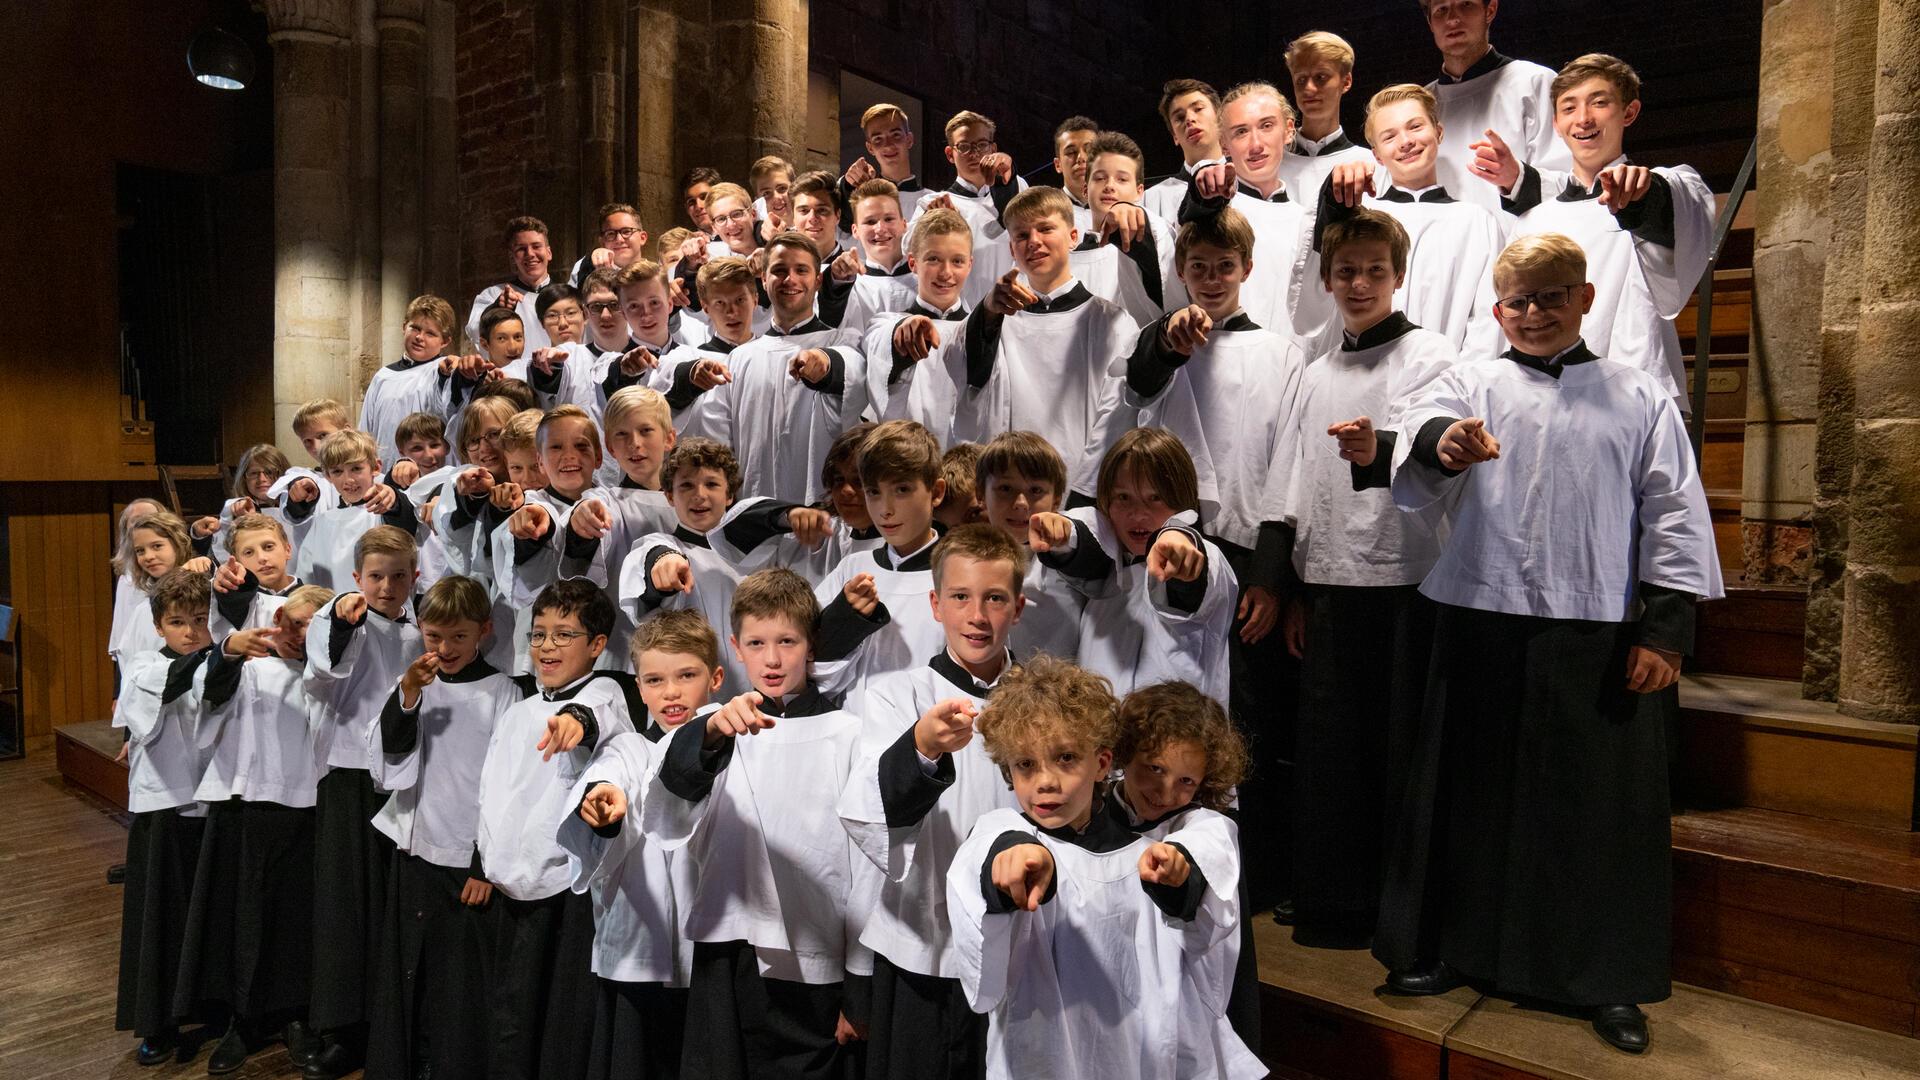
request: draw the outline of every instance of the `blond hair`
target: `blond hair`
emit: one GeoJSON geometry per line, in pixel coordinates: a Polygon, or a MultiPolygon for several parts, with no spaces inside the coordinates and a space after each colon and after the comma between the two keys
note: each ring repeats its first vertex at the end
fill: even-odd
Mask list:
{"type": "Polygon", "coordinates": [[[354,429],[342,429],[326,437],[319,446],[319,464],[326,470],[344,468],[356,462],[365,461],[371,467],[378,468],[379,448],[372,436],[354,429]]]}
{"type": "Polygon", "coordinates": [[[1008,202],[1002,216],[1005,223],[1010,226],[1019,222],[1029,222],[1051,216],[1058,218],[1071,227],[1073,223],[1073,204],[1064,191],[1057,187],[1045,186],[1032,186],[1021,192],[1008,202]]]}
{"type": "Polygon", "coordinates": [[[897,120],[903,128],[910,130],[911,121],[905,111],[896,104],[882,102],[872,105],[863,112],[860,123],[863,132],[877,121],[897,120]]]}
{"type": "Polygon", "coordinates": [[[319,585],[308,584],[302,585],[291,592],[282,606],[283,609],[304,608],[316,611],[332,600],[335,594],[332,589],[319,585]]]}
{"type": "Polygon", "coordinates": [[[1003,674],[975,724],[989,758],[1005,772],[1022,754],[1051,748],[1058,739],[1093,754],[1112,747],[1119,737],[1118,704],[1108,679],[1072,663],[1042,653],[1003,674]]]}
{"type": "Polygon", "coordinates": [[[630,641],[629,652],[637,669],[642,653],[652,651],[692,655],[699,658],[710,671],[720,666],[720,649],[717,635],[705,618],[697,610],[682,609],[660,611],[642,620],[637,626],[630,641]]]}
{"type": "Polygon", "coordinates": [[[668,230],[660,236],[656,248],[662,262],[674,257],[683,243],[697,234],[692,229],[682,226],[677,226],[668,230]]]}
{"type": "Polygon", "coordinates": [[[752,292],[757,280],[747,259],[736,256],[726,256],[709,260],[698,269],[696,276],[696,289],[703,302],[712,290],[723,288],[745,288],[752,292]]]}
{"type": "Polygon", "coordinates": [[[288,535],[282,522],[278,518],[265,514],[257,512],[235,516],[226,528],[224,539],[226,548],[230,551],[235,551],[239,548],[238,537],[244,533],[253,532],[272,532],[285,544],[289,543],[288,535]]]}
{"type": "Polygon", "coordinates": [[[1301,35],[1288,44],[1284,54],[1284,60],[1290,72],[1297,74],[1305,67],[1319,60],[1328,61],[1343,74],[1351,75],[1355,61],[1355,52],[1346,40],[1331,32],[1315,30],[1301,35]]]}
{"type": "Polygon", "coordinates": [[[945,125],[943,135],[950,144],[957,132],[967,127],[977,126],[986,128],[988,139],[996,138],[997,127],[992,120],[977,112],[970,110],[962,110],[949,119],[945,125]]]}
{"type": "Polygon", "coordinates": [[[1239,84],[1230,89],[1222,98],[1221,109],[1243,98],[1264,94],[1272,95],[1291,126],[1297,126],[1299,122],[1299,114],[1287,96],[1271,83],[1262,81],[1252,81],[1239,84]]]}
{"type": "Polygon", "coordinates": [[[1507,246],[1497,258],[1493,271],[1496,290],[1518,277],[1551,274],[1558,281],[1570,283],[1584,282],[1587,270],[1587,260],[1583,249],[1567,235],[1556,233],[1545,233],[1520,237],[1507,246]]]}
{"type": "Polygon", "coordinates": [[[411,321],[423,318],[432,321],[443,337],[450,340],[455,326],[455,316],[452,305],[446,300],[430,293],[416,297],[409,302],[405,315],[406,320],[411,321]]]}
{"type": "Polygon", "coordinates": [[[983,523],[971,523],[950,529],[936,542],[930,556],[930,565],[936,590],[942,585],[945,564],[948,559],[958,557],[984,562],[1007,562],[1011,569],[1012,591],[1015,596],[1021,595],[1029,557],[1028,549],[1014,541],[1008,533],[997,527],[983,523]]]}
{"type": "Polygon", "coordinates": [[[955,235],[963,237],[971,250],[972,242],[972,231],[966,220],[956,211],[944,208],[936,208],[923,214],[915,225],[909,243],[909,252],[917,256],[934,237],[955,235]]]}
{"type": "Polygon", "coordinates": [[[662,393],[654,389],[638,385],[631,385],[621,389],[609,397],[603,412],[605,427],[608,432],[625,422],[630,414],[638,413],[653,418],[662,428],[670,428],[672,423],[670,406],[662,393]]]}
{"type": "Polygon", "coordinates": [[[800,575],[787,568],[772,568],[755,572],[742,579],[736,587],[729,614],[731,632],[737,636],[745,619],[749,616],[763,618],[784,617],[801,632],[811,646],[821,610],[811,586],[800,575]]]}
{"type": "Polygon", "coordinates": [[[131,550],[129,538],[133,522],[139,518],[165,509],[165,505],[158,499],[149,497],[139,497],[128,502],[121,510],[118,516],[115,553],[110,559],[110,565],[116,575],[128,573],[128,566],[131,561],[131,550]]]}
{"type": "Polygon", "coordinates": [[[412,535],[397,527],[383,524],[374,526],[361,536],[354,545],[354,567],[356,571],[362,568],[367,557],[371,555],[385,555],[404,556],[417,567],[417,547],[412,535]]]}
{"type": "Polygon", "coordinates": [[[541,410],[535,408],[517,412],[507,421],[502,430],[500,440],[501,452],[538,452],[538,430],[545,416],[541,410]]]}
{"type": "Polygon", "coordinates": [[[1389,85],[1375,93],[1367,103],[1363,131],[1371,138],[1374,113],[1378,110],[1399,102],[1410,101],[1417,103],[1422,109],[1431,123],[1439,125],[1436,97],[1422,85],[1408,83],[1389,85]]]}
{"type": "Polygon", "coordinates": [[[565,419],[575,419],[584,423],[591,444],[598,450],[602,445],[601,431],[592,414],[582,407],[569,403],[558,405],[546,411],[542,416],[535,433],[536,440],[543,442],[548,428],[557,421],[565,419]]]}
{"type": "Polygon", "coordinates": [[[136,531],[145,530],[156,533],[168,541],[175,553],[174,568],[178,568],[193,556],[191,537],[185,522],[172,512],[163,509],[140,516],[133,520],[123,537],[121,560],[126,574],[137,589],[147,593],[155,584],[157,579],[147,574],[133,555],[134,546],[133,535],[136,531]]]}
{"type": "Polygon", "coordinates": [[[609,289],[618,295],[628,288],[656,281],[664,282],[665,272],[664,267],[659,262],[640,257],[612,276],[609,289]]]}
{"type": "Polygon", "coordinates": [[[344,406],[334,399],[323,398],[311,400],[301,405],[292,418],[291,425],[293,431],[298,434],[318,421],[332,421],[337,428],[350,427],[351,421],[344,406]]]}
{"type": "Polygon", "coordinates": [[[743,206],[751,210],[754,202],[753,196],[742,186],[729,182],[720,182],[710,187],[705,199],[705,206],[710,215],[718,201],[725,198],[734,198],[739,200],[743,206]]]}
{"type": "Polygon", "coordinates": [[[1640,99],[1640,80],[1635,69],[1624,61],[1609,54],[1589,53],[1578,57],[1564,66],[1551,82],[1549,103],[1550,109],[1557,109],[1557,102],[1561,95],[1593,77],[1603,79],[1613,86],[1623,107],[1640,99]]]}

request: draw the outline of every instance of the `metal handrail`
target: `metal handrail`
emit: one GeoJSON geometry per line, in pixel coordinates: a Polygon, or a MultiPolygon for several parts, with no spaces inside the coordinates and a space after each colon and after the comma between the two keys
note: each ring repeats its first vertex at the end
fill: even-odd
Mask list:
{"type": "Polygon", "coordinates": [[[1736,176],[1733,186],[1717,219],[1713,235],[1710,258],[1697,289],[1698,298],[1695,334],[1695,360],[1693,373],[1689,425],[1692,448],[1698,464],[1703,450],[1712,341],[1711,324],[1714,279],[1726,238],[1745,196],[1750,189],[1757,159],[1758,139],[1756,135],[1736,176]]]}

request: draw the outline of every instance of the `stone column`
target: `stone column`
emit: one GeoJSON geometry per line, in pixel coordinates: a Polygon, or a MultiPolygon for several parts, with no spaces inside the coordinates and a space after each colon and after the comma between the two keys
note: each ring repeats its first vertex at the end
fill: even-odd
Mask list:
{"type": "Polygon", "coordinates": [[[1830,0],[1775,0],[1767,5],[1763,25],[1758,123],[1753,315],[1743,470],[1742,531],[1746,576],[1749,583],[1785,584],[1803,581],[1814,492],[1814,439],[1821,352],[1821,293],[1827,257],[1829,137],[1832,97],[1830,0]]]}
{"type": "MultiPolygon", "coordinates": [[[[1850,491],[1853,476],[1854,404],[1853,363],[1858,329],[1865,220],[1858,211],[1830,215],[1821,311],[1820,371],[1815,446],[1814,534],[1806,616],[1804,696],[1833,701],[1839,692],[1850,491]]],[[[1868,198],[1868,161],[1874,123],[1873,86],[1878,0],[1831,0],[1831,72],[1832,107],[1828,207],[1864,208],[1868,198]]]]}
{"type": "Polygon", "coordinates": [[[1909,0],[1881,0],[1877,33],[1872,134],[1858,341],[1853,361],[1856,420],[1839,705],[1847,715],[1882,721],[1920,723],[1920,483],[1920,367],[1913,358],[1920,341],[1920,191],[1912,182],[1912,168],[1920,153],[1920,21],[1920,6],[1909,0]]]}
{"type": "Polygon", "coordinates": [[[697,35],[684,35],[675,0],[639,0],[633,20],[629,71],[633,84],[634,115],[629,118],[631,170],[637,181],[637,207],[642,221],[654,237],[677,225],[685,224],[677,185],[680,174],[694,162],[682,162],[676,153],[678,116],[684,109],[693,123],[693,110],[703,99],[700,77],[689,77],[697,35]]]}
{"type": "Polygon", "coordinates": [[[379,328],[369,337],[380,346],[379,363],[392,362],[401,352],[405,311],[410,300],[421,290],[423,245],[423,152],[425,141],[425,95],[428,62],[426,0],[380,0],[377,9],[379,235],[379,328]]]}
{"type": "Polygon", "coordinates": [[[350,156],[353,0],[265,0],[270,40],[274,53],[274,218],[275,238],[274,437],[296,462],[306,458],[290,428],[291,417],[303,402],[320,396],[353,401],[354,356],[349,293],[353,270],[354,231],[350,156]]]}
{"type": "Polygon", "coordinates": [[[458,159],[458,137],[455,100],[455,17],[453,0],[427,0],[427,74],[423,112],[424,171],[423,200],[424,265],[420,290],[438,295],[454,304],[457,320],[464,321],[470,297],[460,295],[460,213],[458,159]]]}
{"type": "Polygon", "coordinates": [[[805,0],[714,0],[712,7],[712,43],[710,141],[715,167],[728,176],[745,176],[753,159],[775,152],[792,160],[799,155],[806,116],[806,80],[808,56],[808,8],[805,0]]]}

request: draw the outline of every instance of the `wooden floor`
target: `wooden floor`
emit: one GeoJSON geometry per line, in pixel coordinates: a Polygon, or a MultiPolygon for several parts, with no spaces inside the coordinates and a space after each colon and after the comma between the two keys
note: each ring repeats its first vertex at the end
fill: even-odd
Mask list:
{"type": "MultiPolygon", "coordinates": [[[[45,738],[31,745],[27,760],[0,763],[0,1077],[6,1080],[203,1077],[211,1040],[191,1063],[142,1068],[133,1061],[134,1036],[113,1030],[122,888],[107,881],[107,868],[124,860],[127,833],[116,810],[64,784],[55,771],[53,750],[45,738]]],[[[251,1058],[244,1070],[228,1075],[246,1080],[293,1080],[301,1075],[278,1045],[251,1058]]]]}

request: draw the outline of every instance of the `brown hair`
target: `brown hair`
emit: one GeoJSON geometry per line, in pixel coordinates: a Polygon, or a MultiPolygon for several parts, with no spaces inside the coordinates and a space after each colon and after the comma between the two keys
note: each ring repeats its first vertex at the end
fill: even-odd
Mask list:
{"type": "Polygon", "coordinates": [[[721,181],[722,175],[718,170],[708,166],[693,166],[680,179],[679,190],[683,194],[687,190],[701,183],[713,184],[721,181]]]}
{"type": "Polygon", "coordinates": [[[944,564],[951,557],[962,557],[984,562],[1005,561],[1012,568],[1012,591],[1015,596],[1021,595],[1029,557],[1027,548],[1017,543],[1002,529],[983,523],[972,523],[953,528],[941,536],[931,552],[930,564],[936,590],[942,585],[944,564]]]}
{"type": "Polygon", "coordinates": [[[541,219],[528,215],[512,217],[506,224],[503,238],[506,246],[512,249],[519,233],[531,231],[540,234],[543,239],[549,239],[549,231],[546,225],[541,219]]]}
{"type": "Polygon", "coordinates": [[[988,139],[997,137],[997,127],[992,120],[977,112],[970,110],[962,110],[950,118],[945,125],[943,132],[945,138],[950,144],[958,130],[968,127],[977,126],[986,128],[988,139]]]}
{"type": "Polygon", "coordinates": [[[1613,86],[1623,107],[1640,99],[1640,80],[1635,69],[1624,61],[1609,54],[1589,53],[1578,57],[1563,67],[1550,84],[1550,108],[1555,112],[1561,95],[1593,77],[1604,79],[1613,86]]]}
{"type": "Polygon", "coordinates": [[[699,658],[710,671],[720,666],[720,648],[718,638],[713,628],[696,609],[661,610],[642,620],[637,626],[630,640],[629,651],[637,669],[639,659],[644,652],[651,651],[691,655],[699,658]]]}
{"type": "Polygon", "coordinates": [[[137,517],[127,529],[122,543],[124,572],[128,575],[135,587],[144,592],[150,590],[158,580],[148,576],[133,556],[133,532],[143,529],[157,533],[169,542],[175,551],[175,570],[194,556],[190,534],[184,521],[172,512],[163,509],[137,517]]]}
{"type": "MultiPolygon", "coordinates": [[[[848,461],[856,459],[861,445],[877,425],[870,421],[862,421],[843,431],[832,441],[823,459],[820,474],[822,489],[830,492],[838,483],[839,468],[848,461]]],[[[829,498],[824,501],[831,512],[833,501],[829,498]]],[[[858,473],[857,461],[854,469],[858,473]]]]}
{"type": "Polygon", "coordinates": [[[973,502],[977,496],[976,473],[978,462],[984,450],[979,443],[961,442],[947,448],[940,458],[940,473],[946,484],[945,501],[950,504],[956,502],[964,504],[973,502]]]}
{"type": "Polygon", "coordinates": [[[677,226],[666,231],[659,238],[655,247],[663,263],[674,257],[681,245],[688,239],[697,235],[694,230],[683,226],[677,226]]]}
{"type": "Polygon", "coordinates": [[[927,242],[936,236],[955,235],[964,237],[971,249],[972,243],[972,231],[965,219],[956,211],[944,208],[937,208],[924,212],[915,225],[909,243],[909,251],[916,255],[923,251],[927,242]]]}
{"type": "Polygon", "coordinates": [[[1203,81],[1189,78],[1178,78],[1163,83],[1158,109],[1158,113],[1165,122],[1171,123],[1169,112],[1176,99],[1192,93],[1200,93],[1212,104],[1216,112],[1222,107],[1221,95],[1213,86],[1203,81]]]}
{"type": "Polygon", "coordinates": [[[1392,266],[1396,276],[1405,275],[1410,247],[1410,239],[1405,229],[1396,218],[1379,210],[1363,207],[1352,212],[1350,216],[1329,225],[1324,230],[1321,243],[1320,276],[1323,283],[1331,283],[1335,255],[1341,247],[1359,243],[1386,243],[1390,249],[1392,266]]]}
{"type": "Polygon", "coordinates": [[[775,251],[783,248],[802,252],[811,256],[816,272],[824,255],[808,236],[792,229],[780,233],[767,242],[765,246],[768,264],[770,265],[775,251]]]}
{"type": "Polygon", "coordinates": [[[397,446],[404,447],[408,442],[418,439],[446,442],[445,421],[438,415],[426,412],[413,412],[404,417],[396,427],[394,436],[397,446]]]}
{"type": "Polygon", "coordinates": [[[479,337],[482,343],[490,340],[492,333],[499,327],[508,322],[521,323],[524,330],[524,321],[517,308],[495,305],[489,307],[483,312],[478,325],[479,337]]]}
{"type": "MultiPolygon", "coordinates": [[[[626,267],[612,276],[609,287],[617,296],[627,288],[657,281],[664,283],[665,271],[661,263],[638,256],[626,267]]],[[[592,284],[591,277],[588,284],[592,284]]]]}
{"type": "Polygon", "coordinates": [[[811,646],[821,609],[810,585],[800,575],[787,568],[770,568],[753,573],[742,579],[736,587],[729,614],[731,632],[737,636],[745,618],[751,616],[764,618],[783,616],[801,631],[811,646]]]}
{"type": "Polygon", "coordinates": [[[1198,509],[1198,478],[1190,453],[1177,437],[1163,427],[1144,427],[1131,430],[1119,439],[1102,460],[1098,471],[1096,504],[1104,514],[1113,494],[1113,489],[1123,471],[1149,486],[1176,512],[1198,509]]]}
{"type": "Polygon", "coordinates": [[[667,455],[661,467],[661,486],[664,493],[672,494],[676,473],[711,467],[726,478],[729,499],[737,495],[741,479],[738,461],[731,448],[715,440],[702,437],[681,439],[667,455]]]}
{"type": "Polygon", "coordinates": [[[413,536],[400,528],[385,524],[372,527],[356,541],[354,548],[354,566],[356,571],[362,568],[365,560],[369,555],[404,555],[417,565],[417,549],[413,536]]]}
{"type": "Polygon", "coordinates": [[[1437,98],[1421,84],[1402,83],[1388,86],[1376,92],[1367,103],[1363,130],[1371,139],[1373,114],[1378,110],[1399,102],[1410,101],[1417,103],[1422,109],[1431,123],[1439,125],[1437,98]]]}
{"type": "Polygon", "coordinates": [[[1057,147],[1061,136],[1073,132],[1079,132],[1083,131],[1097,133],[1101,130],[1097,122],[1086,116],[1076,114],[1067,118],[1058,124],[1052,135],[1052,143],[1057,147]]]}
{"type": "Polygon", "coordinates": [[[860,203],[869,198],[891,198],[895,200],[897,210],[899,190],[897,186],[890,181],[883,178],[875,177],[862,183],[852,191],[848,199],[849,208],[856,211],[860,203]]]}
{"type": "Polygon", "coordinates": [[[991,477],[1012,474],[1046,481],[1052,485],[1056,498],[1063,500],[1067,495],[1067,481],[1064,461],[1056,449],[1043,437],[1031,431],[1016,430],[1001,433],[986,444],[976,465],[976,488],[983,493],[991,486],[991,477]]]}
{"type": "Polygon", "coordinates": [[[1120,155],[1130,160],[1134,166],[1136,183],[1143,182],[1145,165],[1143,153],[1135,140],[1123,133],[1116,131],[1104,131],[1099,134],[1089,149],[1088,158],[1089,162],[1105,155],[1120,155]]]}
{"type": "Polygon", "coordinates": [[[1237,252],[1247,264],[1251,264],[1256,235],[1248,219],[1238,209],[1228,206],[1217,214],[1200,216],[1181,226],[1175,242],[1174,263],[1177,272],[1182,267],[1189,252],[1197,245],[1206,245],[1237,252]]]}
{"type": "Polygon", "coordinates": [[[1244,780],[1250,763],[1244,735],[1228,717],[1220,703],[1186,682],[1172,681],[1136,689],[1121,701],[1117,712],[1120,732],[1115,748],[1114,764],[1122,768],[1139,756],[1154,754],[1174,742],[1194,742],[1206,757],[1206,772],[1199,782],[1193,801],[1210,810],[1223,811],[1231,804],[1233,789],[1244,780]]]}
{"type": "Polygon", "coordinates": [[[916,421],[897,419],[878,424],[863,441],[858,451],[857,466],[863,485],[898,479],[917,479],[930,488],[941,478],[941,452],[937,441],[927,429],[916,421]]]}
{"type": "Polygon", "coordinates": [[[432,294],[425,294],[410,301],[405,313],[405,319],[409,321],[424,318],[433,322],[444,338],[451,339],[456,324],[454,310],[447,300],[432,294]]]}
{"type": "Polygon", "coordinates": [[[153,583],[149,595],[149,607],[156,627],[169,613],[177,610],[189,615],[205,613],[210,610],[212,593],[211,582],[207,575],[182,568],[175,568],[153,583]]]}
{"type": "Polygon", "coordinates": [[[749,184],[757,186],[762,179],[776,172],[785,172],[791,181],[795,171],[792,163],[779,155],[769,154],[758,159],[749,167],[748,176],[749,184]]]}
{"type": "MultiPolygon", "coordinates": [[[[700,267],[696,275],[696,289],[703,301],[709,296],[711,291],[720,288],[738,287],[753,291],[757,280],[748,261],[738,256],[725,256],[711,259],[700,267]]],[[[809,242],[809,250],[813,249],[809,242]]]]}
{"type": "Polygon", "coordinates": [[[428,588],[418,603],[416,611],[418,623],[445,626],[460,622],[472,622],[484,625],[492,619],[492,604],[485,586],[473,578],[451,574],[441,579],[428,588]]]}
{"type": "Polygon", "coordinates": [[[624,202],[609,202],[602,205],[597,212],[597,219],[603,226],[607,219],[616,214],[625,214],[635,218],[637,224],[639,216],[634,206],[624,202]]]}
{"type": "Polygon", "coordinates": [[[271,472],[276,480],[291,468],[291,463],[285,454],[276,446],[270,443],[261,443],[251,447],[242,454],[235,467],[231,489],[232,498],[250,497],[246,485],[246,474],[256,466],[271,472]]]}
{"type": "Polygon", "coordinates": [[[1316,30],[1304,34],[1296,38],[1285,48],[1284,60],[1290,72],[1296,72],[1304,64],[1310,64],[1316,60],[1325,60],[1331,63],[1344,74],[1352,74],[1355,58],[1354,50],[1349,43],[1339,36],[1330,32],[1316,30]]]}
{"type": "Polygon", "coordinates": [[[1004,673],[975,723],[988,757],[1006,772],[1019,755],[1063,735],[1075,745],[1092,752],[1113,747],[1119,735],[1116,700],[1109,680],[1066,660],[1040,654],[1004,673]]]}
{"type": "MultiPolygon", "coordinates": [[[[835,190],[836,179],[832,174],[822,170],[816,170],[801,175],[789,188],[789,199],[797,199],[804,195],[812,195],[822,197],[832,203],[835,190]]],[[[838,205],[834,204],[835,213],[838,214],[838,205]]]]}
{"type": "Polygon", "coordinates": [[[504,426],[500,438],[500,448],[503,454],[510,451],[515,452],[538,451],[538,429],[546,414],[535,407],[515,413],[504,426]]]}
{"type": "Polygon", "coordinates": [[[354,429],[342,429],[326,437],[320,444],[318,458],[323,469],[328,470],[343,468],[364,460],[372,467],[378,468],[379,458],[379,448],[372,436],[354,429]]]}
{"type": "Polygon", "coordinates": [[[1031,186],[1010,199],[1002,215],[1002,220],[1010,226],[1018,222],[1031,221],[1050,216],[1057,217],[1069,226],[1073,225],[1073,204],[1062,189],[1049,186],[1031,186]]]}
{"type": "MultiPolygon", "coordinates": [[[[505,395],[491,392],[483,396],[471,400],[462,411],[457,428],[459,440],[458,450],[464,458],[473,440],[468,437],[467,430],[476,414],[481,414],[499,423],[503,429],[521,409],[518,402],[505,395]]],[[[489,391],[501,385],[497,382],[489,385],[489,391]]]]}

